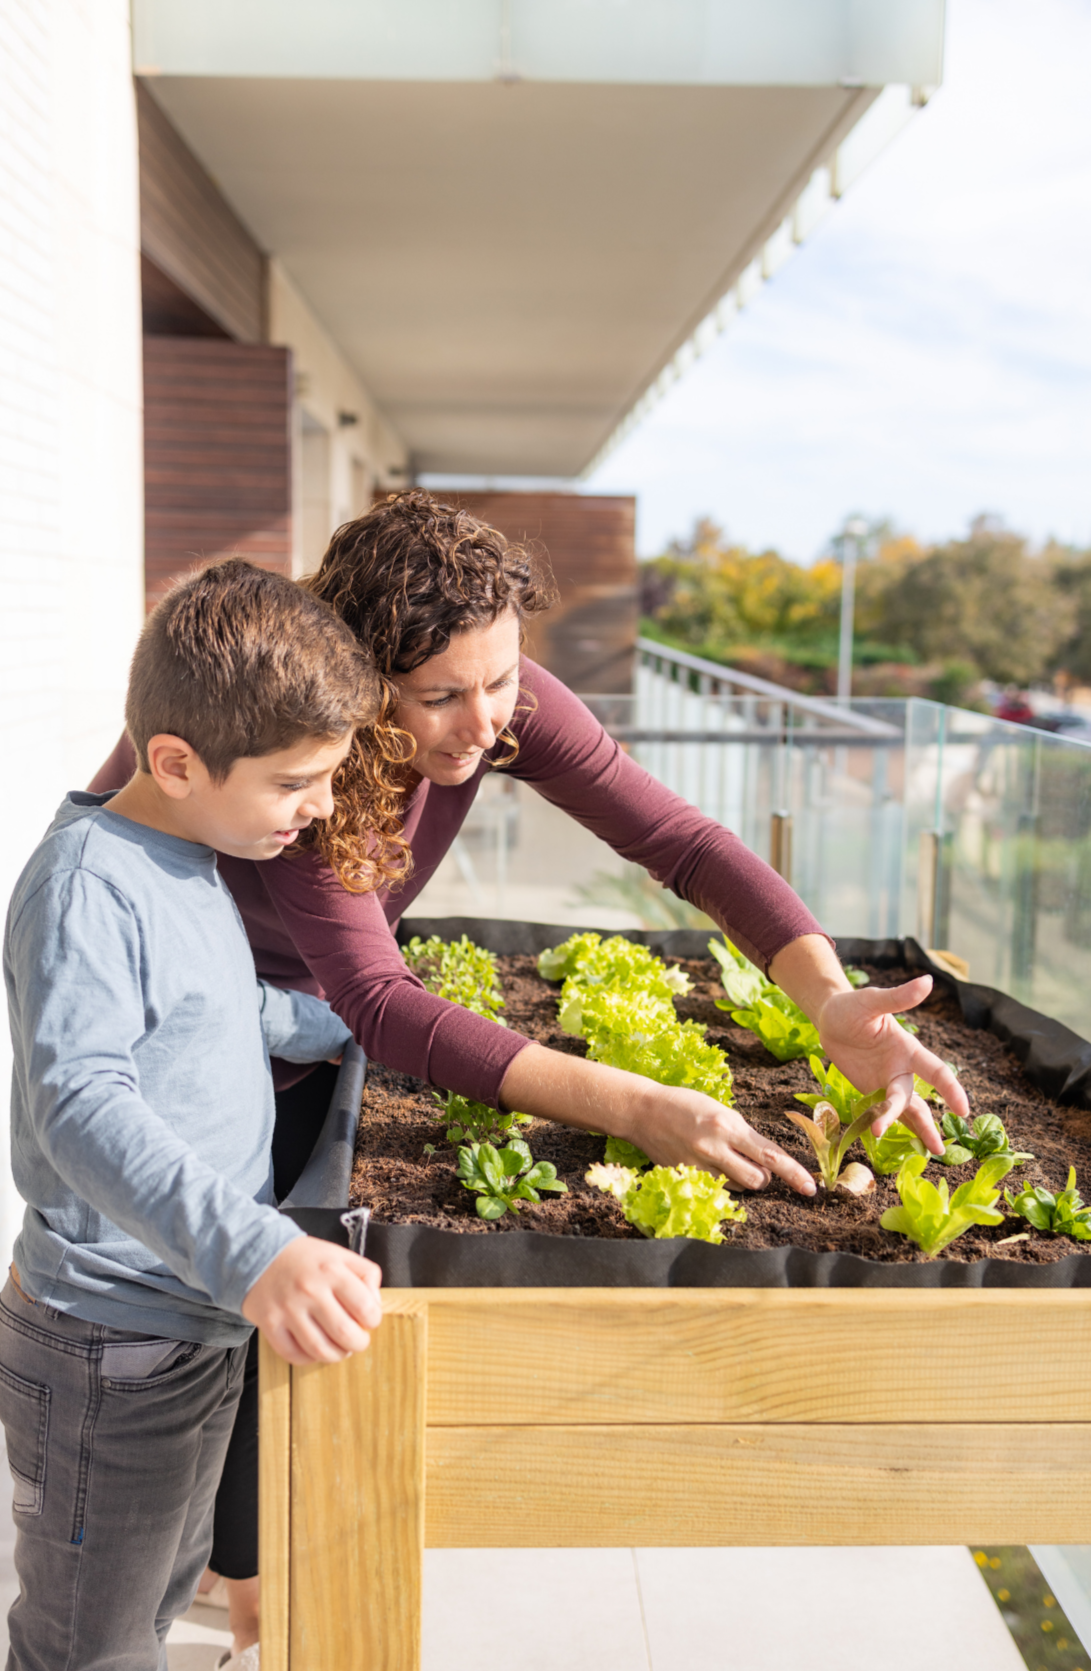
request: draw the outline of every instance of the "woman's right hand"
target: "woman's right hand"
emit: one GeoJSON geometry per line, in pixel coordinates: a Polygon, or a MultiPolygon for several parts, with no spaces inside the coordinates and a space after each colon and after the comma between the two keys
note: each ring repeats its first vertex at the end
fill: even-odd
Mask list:
{"type": "Polygon", "coordinates": [[[737,1112],[694,1090],[660,1085],[646,1078],[530,1043],[511,1062],[501,1087],[503,1108],[622,1138],[640,1147],[658,1165],[688,1164],[723,1174],[736,1188],[762,1189],[776,1174],[800,1195],[814,1195],[816,1186],[813,1175],[775,1144],[759,1135],[737,1112]]]}
{"type": "Polygon", "coordinates": [[[814,1195],[816,1186],[813,1175],[774,1143],[758,1134],[740,1114],[703,1094],[683,1088],[653,1085],[648,1107],[635,1110],[624,1132],[615,1132],[637,1145],[658,1165],[686,1164],[721,1173],[736,1187],[751,1190],[763,1189],[775,1174],[801,1195],[814,1195]]]}

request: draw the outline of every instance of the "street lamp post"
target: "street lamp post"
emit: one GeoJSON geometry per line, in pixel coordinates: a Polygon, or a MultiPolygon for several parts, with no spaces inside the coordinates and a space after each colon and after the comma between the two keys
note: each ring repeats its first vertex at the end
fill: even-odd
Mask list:
{"type": "Polygon", "coordinates": [[[868,531],[866,522],[861,518],[851,518],[845,523],[842,545],[842,586],[837,697],[838,701],[846,704],[852,699],[852,670],[856,565],[868,531]]]}

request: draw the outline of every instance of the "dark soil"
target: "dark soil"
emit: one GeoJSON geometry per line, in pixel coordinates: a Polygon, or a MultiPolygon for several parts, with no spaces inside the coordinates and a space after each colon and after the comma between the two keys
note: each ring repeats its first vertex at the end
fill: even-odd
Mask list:
{"type": "MultiPolygon", "coordinates": [[[[476,1217],[475,1196],[457,1181],[455,1151],[447,1142],[432,1093],[420,1081],[372,1063],[364,1096],[352,1183],[352,1203],[369,1205],[379,1220],[489,1235],[531,1229],[556,1234],[640,1239],[614,1201],[583,1181],[588,1165],[603,1158],[604,1140],[548,1121],[536,1121],[523,1131],[536,1160],[551,1161],[569,1190],[490,1225],[476,1217]]],[[[1009,1175],[1008,1184],[1023,1180],[1060,1191],[1073,1164],[1083,1187],[1091,1188],[1091,1111],[1057,1105],[1027,1082],[1013,1053],[992,1034],[967,1028],[952,994],[940,988],[914,1014],[923,1044],[955,1067],[975,1112],[1000,1115],[1012,1146],[1037,1157],[1009,1175]]],[[[730,1233],[730,1244],[759,1250],[789,1244],[820,1252],[847,1252],[886,1262],[923,1261],[913,1243],[880,1228],[881,1213],[899,1203],[893,1177],[878,1177],[876,1192],[864,1200],[819,1195],[804,1200],[775,1178],[761,1193],[739,1192],[749,1218],[730,1233]]],[[[726,1050],[734,1078],[736,1109],[757,1129],[814,1171],[814,1157],[802,1133],[785,1118],[786,1110],[801,1110],[792,1093],[816,1089],[805,1060],[781,1064],[713,1003],[722,993],[717,966],[710,960],[680,962],[694,983],[691,993],[677,1001],[679,1016],[706,1024],[708,1041],[726,1050]]],[[[556,1021],[558,988],[541,981],[532,956],[499,958],[508,1025],[551,1048],[584,1055],[584,1043],[559,1032],[556,1021]]],[[[1069,1238],[1034,1232],[1024,1219],[1012,1216],[1001,1226],[972,1228],[939,1257],[966,1262],[992,1256],[1039,1264],[1052,1262],[1082,1248],[1069,1238]],[[1025,1232],[1030,1239],[998,1247],[1007,1237],[1025,1232]]],[[[891,986],[911,977],[912,971],[866,967],[875,986],[891,986]]],[[[974,1161],[962,1167],[935,1168],[933,1175],[946,1177],[952,1191],[977,1169],[974,1161]]],[[[850,1158],[867,1159],[859,1149],[850,1158]]]]}

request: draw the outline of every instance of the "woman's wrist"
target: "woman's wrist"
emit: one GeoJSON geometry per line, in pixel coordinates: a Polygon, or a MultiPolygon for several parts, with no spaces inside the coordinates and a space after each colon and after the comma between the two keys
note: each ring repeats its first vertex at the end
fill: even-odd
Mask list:
{"type": "Polygon", "coordinates": [[[769,965],[769,975],[821,1030],[823,1012],[830,999],[853,990],[835,951],[826,937],[818,934],[807,934],[791,942],[776,954],[769,965]]]}

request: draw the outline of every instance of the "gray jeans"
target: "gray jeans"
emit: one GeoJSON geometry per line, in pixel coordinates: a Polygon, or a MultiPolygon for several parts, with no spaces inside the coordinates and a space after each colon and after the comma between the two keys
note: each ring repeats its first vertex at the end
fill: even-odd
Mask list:
{"type": "Polygon", "coordinates": [[[157,1338],[83,1321],[31,1301],[9,1280],[0,1295],[0,1412],[14,1484],[15,1560],[22,1590],[9,1615],[10,1650],[6,1671],[166,1671],[164,1640],[171,1623],[191,1603],[211,1547],[213,1503],[242,1385],[246,1346],[227,1349],[157,1338]]]}

